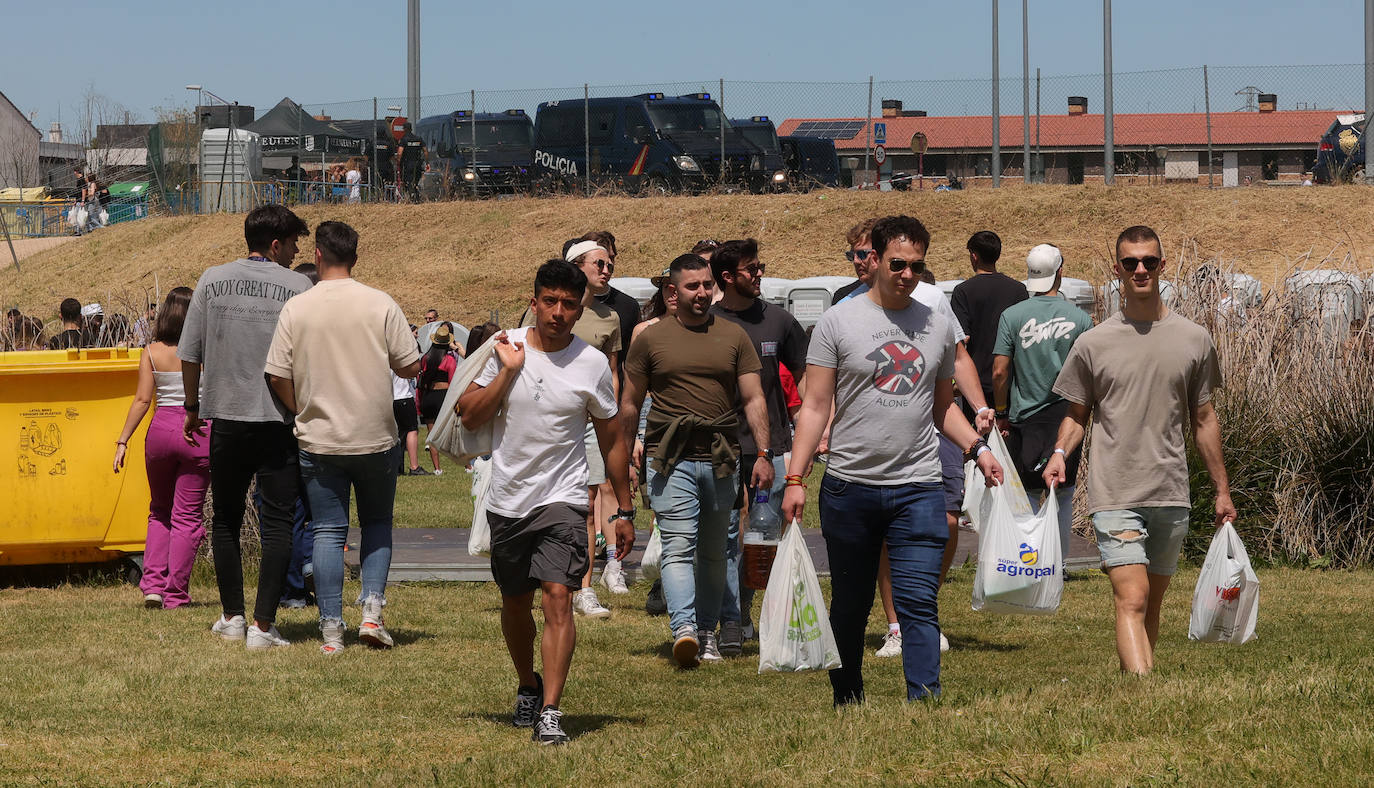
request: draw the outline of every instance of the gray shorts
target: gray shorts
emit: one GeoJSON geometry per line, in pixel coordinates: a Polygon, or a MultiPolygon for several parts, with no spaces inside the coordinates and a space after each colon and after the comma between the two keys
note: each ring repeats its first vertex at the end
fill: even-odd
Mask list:
{"type": "Polygon", "coordinates": [[[957,513],[962,511],[965,485],[963,453],[955,443],[937,431],[939,442],[939,455],[942,472],[942,484],[945,507],[945,511],[957,513]]]}
{"type": "Polygon", "coordinates": [[[542,582],[555,583],[578,589],[589,566],[587,524],[588,507],[557,502],[538,507],[523,518],[506,517],[488,510],[487,516],[491,531],[490,562],[493,576],[503,596],[519,596],[540,588],[542,582]]]}
{"type": "Polygon", "coordinates": [[[1134,509],[1100,511],[1092,515],[1094,531],[1104,569],[1127,565],[1146,564],[1148,574],[1171,576],[1176,572],[1182,545],[1189,528],[1189,507],[1139,507],[1134,509]],[[1132,538],[1122,538],[1120,534],[1126,531],[1137,531],[1140,535],[1132,538]]]}
{"type": "Polygon", "coordinates": [[[594,487],[604,483],[607,479],[604,461],[593,424],[588,421],[584,438],[589,472],[588,487],[594,487]]]}

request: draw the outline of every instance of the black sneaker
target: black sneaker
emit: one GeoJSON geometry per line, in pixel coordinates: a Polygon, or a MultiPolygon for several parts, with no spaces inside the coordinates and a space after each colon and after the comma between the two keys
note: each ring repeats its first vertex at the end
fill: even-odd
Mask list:
{"type": "Polygon", "coordinates": [[[645,607],[646,613],[652,616],[666,615],[667,611],[666,599],[664,595],[661,580],[656,580],[650,590],[647,597],[645,607]]]}
{"type": "Polygon", "coordinates": [[[412,476],[429,476],[433,474],[421,467],[416,467],[408,470],[407,475],[412,476]]]}
{"type": "Polygon", "coordinates": [[[532,741],[545,745],[565,744],[571,740],[561,727],[561,720],[563,713],[556,706],[547,706],[540,712],[532,734],[532,741]]]}
{"type": "Polygon", "coordinates": [[[512,720],[514,726],[518,728],[528,728],[534,726],[542,701],[542,676],[536,673],[536,685],[532,687],[518,686],[515,709],[512,720]]]}

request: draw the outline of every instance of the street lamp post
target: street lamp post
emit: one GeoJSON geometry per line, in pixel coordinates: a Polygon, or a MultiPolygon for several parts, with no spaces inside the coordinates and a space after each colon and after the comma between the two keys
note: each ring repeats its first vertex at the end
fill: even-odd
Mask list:
{"type": "Polygon", "coordinates": [[[197,92],[197,98],[195,110],[196,121],[198,126],[200,123],[200,118],[199,111],[202,104],[202,98],[201,94],[203,89],[202,85],[196,84],[190,84],[185,86],[185,89],[189,91],[193,90],[197,92]]]}

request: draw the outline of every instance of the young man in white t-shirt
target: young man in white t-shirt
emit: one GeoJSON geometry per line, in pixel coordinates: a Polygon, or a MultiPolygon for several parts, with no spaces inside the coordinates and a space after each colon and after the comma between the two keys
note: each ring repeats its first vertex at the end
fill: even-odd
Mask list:
{"type": "Polygon", "coordinates": [[[530,309],[536,324],[500,334],[493,356],[458,401],[463,426],[473,430],[491,421],[493,427],[492,478],[485,502],[491,530],[491,567],[502,596],[502,628],[519,680],[513,724],[533,728],[532,740],[544,744],[561,744],[570,740],[561,727],[560,701],[577,639],[571,601],[588,567],[588,464],[583,430],[590,416],[619,507],[615,516],[617,561],[630,554],[635,539],[628,471],[628,451],[613,422],[618,410],[608,357],[571,333],[582,312],[587,277],[576,265],[552,259],[537,271],[530,309]],[[541,590],[545,627],[541,646],[543,677],[534,671],[535,622],[530,611],[534,591],[541,590]]]}

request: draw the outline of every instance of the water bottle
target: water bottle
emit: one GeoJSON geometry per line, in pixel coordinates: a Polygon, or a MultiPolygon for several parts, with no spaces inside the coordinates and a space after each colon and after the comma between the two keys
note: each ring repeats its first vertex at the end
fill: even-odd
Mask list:
{"type": "Polygon", "coordinates": [[[745,569],[745,585],[756,590],[765,589],[782,535],[782,521],[777,511],[768,505],[769,493],[765,490],[759,490],[750,509],[746,530],[743,537],[742,553],[745,569]]]}

